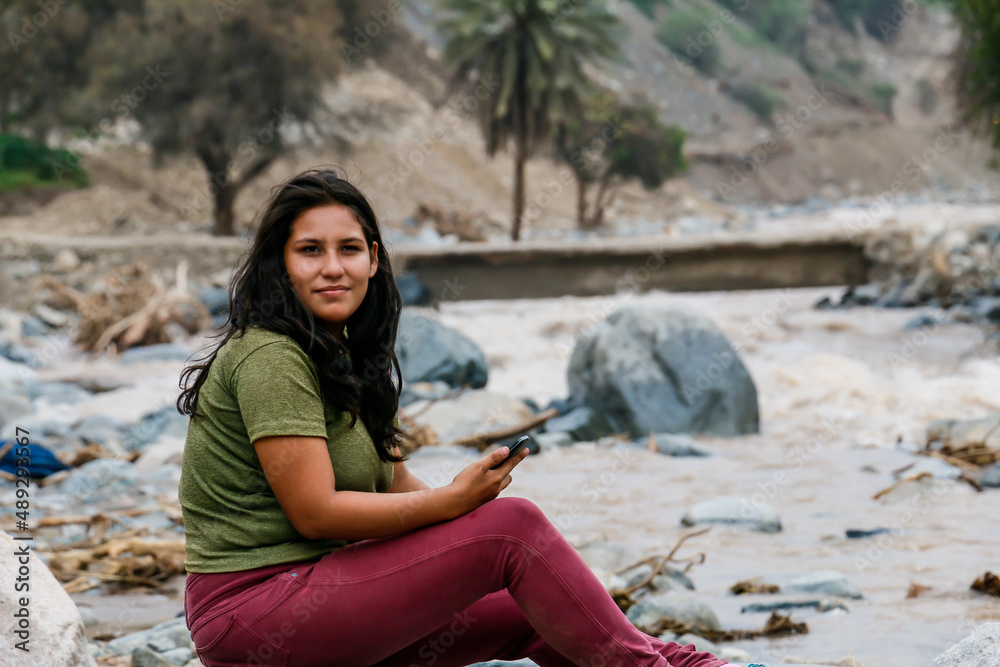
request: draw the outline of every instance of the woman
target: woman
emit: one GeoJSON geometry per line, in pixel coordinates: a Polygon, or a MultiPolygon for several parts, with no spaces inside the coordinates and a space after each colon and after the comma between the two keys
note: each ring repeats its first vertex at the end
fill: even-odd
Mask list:
{"type": "Polygon", "coordinates": [[[220,343],[204,362],[185,369],[178,407],[191,416],[179,486],[187,537],[185,617],[204,665],[368,666],[461,666],[483,660],[529,657],[543,667],[582,665],[714,666],[727,664],[705,653],[647,636],[630,624],[586,565],[535,505],[521,498],[495,498],[511,481],[511,470],[527,455],[524,451],[493,469],[508,454],[505,446],[465,468],[445,487],[432,489],[409,473],[399,453],[398,402],[401,377],[394,349],[401,304],[374,213],[362,193],[331,171],[308,171],[279,186],[263,213],[254,243],[233,280],[230,317],[220,343]]]}

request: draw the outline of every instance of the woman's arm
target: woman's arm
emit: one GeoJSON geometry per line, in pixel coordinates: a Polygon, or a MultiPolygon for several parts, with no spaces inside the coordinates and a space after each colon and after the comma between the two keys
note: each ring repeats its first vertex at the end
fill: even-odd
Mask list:
{"type": "MultiPolygon", "coordinates": [[[[431,487],[417,477],[411,474],[407,468],[404,462],[396,462],[393,466],[393,481],[387,493],[405,493],[425,490],[429,490],[431,487]]],[[[394,455],[400,456],[399,448],[394,446],[394,455]]]]}
{"type": "Polygon", "coordinates": [[[461,516],[497,496],[511,482],[510,471],[526,456],[527,450],[499,466],[495,471],[489,469],[503,460],[509,449],[502,447],[462,470],[449,485],[440,488],[416,490],[410,493],[372,493],[335,490],[335,478],[325,439],[318,437],[276,436],[257,439],[254,447],[269,483],[280,505],[297,531],[308,539],[334,539],[357,540],[391,536],[461,516]]]}

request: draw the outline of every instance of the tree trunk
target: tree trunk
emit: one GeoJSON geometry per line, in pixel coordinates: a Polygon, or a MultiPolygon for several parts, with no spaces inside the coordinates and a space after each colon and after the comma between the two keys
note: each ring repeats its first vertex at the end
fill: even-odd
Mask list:
{"type": "Polygon", "coordinates": [[[587,225],[587,203],[586,199],[587,183],[580,177],[576,175],[577,185],[577,220],[579,229],[584,229],[587,225]]]}
{"type": "Polygon", "coordinates": [[[212,233],[217,236],[235,236],[235,227],[234,204],[239,188],[236,183],[226,183],[219,187],[214,185],[214,210],[215,226],[212,233]]]}
{"type": "Polygon", "coordinates": [[[513,200],[512,241],[519,241],[524,207],[525,196],[524,185],[524,169],[526,158],[526,140],[522,136],[523,132],[519,132],[516,142],[515,153],[515,166],[513,200]]]}

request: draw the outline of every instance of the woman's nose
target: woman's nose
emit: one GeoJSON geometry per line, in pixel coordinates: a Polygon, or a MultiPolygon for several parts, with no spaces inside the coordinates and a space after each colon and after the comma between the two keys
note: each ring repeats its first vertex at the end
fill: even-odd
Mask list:
{"type": "Polygon", "coordinates": [[[330,252],[324,259],[322,270],[324,275],[338,276],[343,274],[343,267],[340,259],[337,253],[330,252]]]}

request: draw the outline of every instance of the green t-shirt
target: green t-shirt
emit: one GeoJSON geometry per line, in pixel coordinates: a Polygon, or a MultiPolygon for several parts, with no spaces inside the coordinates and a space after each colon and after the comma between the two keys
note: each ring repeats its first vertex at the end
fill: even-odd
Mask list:
{"type": "Polygon", "coordinates": [[[350,413],[323,403],[316,366],[293,338],[253,326],[243,336],[229,340],[219,351],[199,392],[198,415],[189,422],[178,494],[185,521],[187,571],[201,573],[238,571],[318,557],[351,543],[344,540],[309,540],[297,532],[280,506],[266,478],[252,443],[265,436],[316,436],[326,438],[337,491],[386,492],[392,484],[393,464],[381,460],[360,417],[350,429],[350,413]]]}

